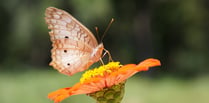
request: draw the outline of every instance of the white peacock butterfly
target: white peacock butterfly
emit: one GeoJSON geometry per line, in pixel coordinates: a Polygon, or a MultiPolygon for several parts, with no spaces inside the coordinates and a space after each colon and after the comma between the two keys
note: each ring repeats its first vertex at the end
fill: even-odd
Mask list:
{"type": "Polygon", "coordinates": [[[52,7],[48,7],[46,10],[45,15],[46,15],[45,19],[49,29],[52,29],[49,33],[52,44],[51,56],[52,60],[50,63],[51,67],[52,66],[60,72],[67,75],[72,75],[78,72],[80,72],[86,69],[94,63],[100,60],[104,48],[103,43],[99,44],[94,36],[88,29],[72,16],[68,13],[60,9],[59,9],[52,7]]]}

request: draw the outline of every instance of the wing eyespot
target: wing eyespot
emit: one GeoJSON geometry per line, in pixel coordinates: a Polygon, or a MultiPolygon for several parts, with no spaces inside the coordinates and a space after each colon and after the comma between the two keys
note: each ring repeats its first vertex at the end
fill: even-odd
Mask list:
{"type": "Polygon", "coordinates": [[[67,36],[65,36],[65,38],[70,38],[67,36]]]}
{"type": "Polygon", "coordinates": [[[64,53],[67,53],[67,50],[64,50],[64,53]]]}
{"type": "Polygon", "coordinates": [[[70,63],[67,63],[68,66],[70,66],[70,63]]]}

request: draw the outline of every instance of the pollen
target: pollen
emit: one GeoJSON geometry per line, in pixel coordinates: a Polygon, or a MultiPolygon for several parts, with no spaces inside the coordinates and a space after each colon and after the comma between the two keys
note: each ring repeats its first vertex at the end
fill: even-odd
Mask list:
{"type": "Polygon", "coordinates": [[[108,64],[100,66],[100,67],[92,69],[93,70],[89,70],[84,73],[80,79],[80,82],[83,83],[86,81],[96,77],[105,77],[105,76],[110,74],[111,73],[116,71],[119,70],[122,65],[120,65],[120,62],[109,62],[108,64]]]}

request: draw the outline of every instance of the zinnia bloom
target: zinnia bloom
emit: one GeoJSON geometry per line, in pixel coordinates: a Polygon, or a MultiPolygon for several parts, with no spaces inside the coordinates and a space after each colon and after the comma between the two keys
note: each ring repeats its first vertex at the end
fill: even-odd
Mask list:
{"type": "MultiPolygon", "coordinates": [[[[150,67],[159,66],[161,65],[159,60],[150,58],[151,59],[147,59],[139,63],[138,65],[134,64],[120,65],[119,62],[111,62],[106,65],[101,66],[98,68],[93,69],[88,71],[84,73],[80,80],[80,82],[76,84],[72,87],[63,88],[49,94],[48,97],[48,98],[52,99],[56,103],[60,102],[64,99],[70,96],[80,94],[88,94],[93,97],[98,99],[94,93],[98,93],[97,94],[101,91],[103,91],[108,88],[111,88],[111,90],[121,91],[119,94],[123,96],[123,89],[126,78],[127,79],[136,73],[142,71],[147,71],[150,67]]],[[[108,91],[110,95],[112,93],[108,91]]],[[[122,99],[121,97],[120,100],[122,99]]]]}

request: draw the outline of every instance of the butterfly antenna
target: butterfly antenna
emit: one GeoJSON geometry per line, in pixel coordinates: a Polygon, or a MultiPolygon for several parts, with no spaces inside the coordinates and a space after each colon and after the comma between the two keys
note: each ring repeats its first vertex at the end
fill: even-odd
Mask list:
{"type": "Polygon", "coordinates": [[[102,41],[103,39],[110,27],[114,20],[113,18],[112,18],[106,29],[101,38],[102,41]]]}
{"type": "Polygon", "coordinates": [[[95,27],[96,35],[97,38],[100,43],[101,41],[99,35],[99,31],[98,27],[95,27]]]}

